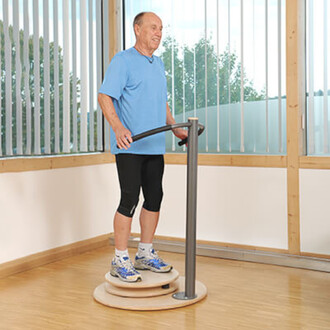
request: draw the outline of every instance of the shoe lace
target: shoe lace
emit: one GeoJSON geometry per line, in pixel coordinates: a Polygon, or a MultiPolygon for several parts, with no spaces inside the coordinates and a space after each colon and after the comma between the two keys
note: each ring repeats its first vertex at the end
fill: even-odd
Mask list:
{"type": "Polygon", "coordinates": [[[156,252],[153,248],[150,252],[152,257],[154,258],[152,259],[156,259],[159,263],[164,263],[164,261],[158,256],[157,251],[156,252]]]}
{"type": "Polygon", "coordinates": [[[122,261],[121,262],[122,264],[127,270],[132,272],[135,273],[136,271],[131,260],[129,259],[131,258],[124,258],[120,260],[122,261]]]}

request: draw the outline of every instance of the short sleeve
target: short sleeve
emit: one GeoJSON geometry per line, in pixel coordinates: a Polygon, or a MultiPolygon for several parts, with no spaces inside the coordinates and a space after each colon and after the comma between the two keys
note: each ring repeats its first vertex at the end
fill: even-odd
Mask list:
{"type": "Polygon", "coordinates": [[[128,75],[127,65],[124,58],[120,52],[113,57],[108,67],[102,84],[99,90],[99,93],[105,94],[110,96],[115,99],[119,100],[127,83],[127,79],[128,75]]]}

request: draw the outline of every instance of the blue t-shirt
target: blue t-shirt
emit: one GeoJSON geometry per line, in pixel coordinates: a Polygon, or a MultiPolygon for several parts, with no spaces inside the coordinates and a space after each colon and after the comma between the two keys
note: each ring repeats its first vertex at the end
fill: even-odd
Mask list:
{"type": "MultiPolygon", "coordinates": [[[[133,136],[151,129],[166,125],[166,114],[167,88],[164,65],[161,59],[154,55],[150,58],[140,54],[134,47],[118,53],[113,58],[106,72],[103,83],[100,88],[99,92],[107,95],[112,98],[117,114],[123,125],[131,132],[133,136]]],[[[115,134],[111,128],[111,152],[114,154],[123,153],[146,154],[165,154],[165,133],[156,134],[132,143],[130,147],[126,150],[117,148],[115,134]]]]}

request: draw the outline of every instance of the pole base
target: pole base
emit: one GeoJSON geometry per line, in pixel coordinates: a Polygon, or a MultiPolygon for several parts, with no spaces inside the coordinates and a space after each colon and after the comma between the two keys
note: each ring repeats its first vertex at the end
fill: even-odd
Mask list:
{"type": "Polygon", "coordinates": [[[194,296],[190,297],[186,296],[185,292],[177,292],[175,293],[171,296],[175,299],[180,300],[189,300],[196,299],[197,297],[196,293],[194,296]]]}

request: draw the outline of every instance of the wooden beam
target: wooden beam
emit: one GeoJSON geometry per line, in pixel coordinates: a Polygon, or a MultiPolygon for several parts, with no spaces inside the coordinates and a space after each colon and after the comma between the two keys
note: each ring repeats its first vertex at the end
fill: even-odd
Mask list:
{"type": "Polygon", "coordinates": [[[305,21],[305,1],[297,0],[286,1],[286,59],[287,65],[286,69],[287,107],[287,192],[288,214],[288,249],[291,254],[300,254],[300,215],[299,192],[299,156],[305,153],[304,133],[302,127],[302,120],[305,109],[305,21]]]}
{"type": "MultiPolygon", "coordinates": [[[[109,153],[97,153],[93,154],[63,155],[31,157],[4,158],[0,159],[0,173],[32,171],[64,168],[86,166],[113,163],[115,162],[115,156],[109,153]]],[[[286,156],[257,156],[235,155],[199,154],[199,165],[218,166],[256,167],[263,167],[286,168],[286,156]]],[[[187,154],[165,154],[165,160],[166,164],[173,164],[186,165],[187,161],[187,154]]],[[[325,164],[321,167],[321,161],[309,166],[305,165],[305,168],[322,168],[327,165],[325,164]]],[[[328,159],[328,163],[328,168],[330,168],[330,163],[328,159]]],[[[312,160],[307,162],[311,162],[314,158],[313,156],[312,160]]]]}
{"type": "Polygon", "coordinates": [[[96,153],[87,155],[81,154],[77,155],[59,156],[22,157],[14,158],[4,158],[0,159],[0,173],[32,171],[41,170],[64,168],[85,166],[112,163],[114,162],[114,156],[109,153],[96,153]]]}
{"type": "Polygon", "coordinates": [[[118,0],[110,0],[109,3],[108,11],[109,43],[109,60],[111,60],[115,54],[119,52],[121,50],[120,35],[120,30],[119,32],[120,24],[120,18],[121,8],[119,4],[118,6],[118,0]]]}
{"type": "Polygon", "coordinates": [[[312,156],[314,157],[308,156],[301,156],[300,159],[300,168],[309,169],[330,169],[330,157],[318,157],[312,156]]]}
{"type": "MultiPolygon", "coordinates": [[[[287,156],[279,156],[257,155],[234,155],[212,154],[198,154],[198,165],[219,166],[226,166],[249,167],[264,167],[283,168],[287,167],[287,156]]],[[[181,164],[185,165],[187,162],[187,154],[165,154],[165,164],[181,164]]]]}

